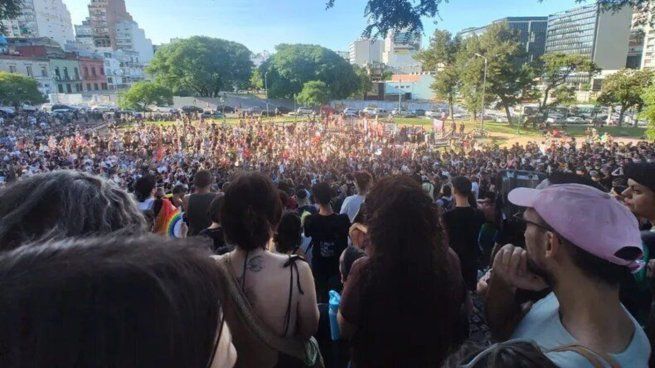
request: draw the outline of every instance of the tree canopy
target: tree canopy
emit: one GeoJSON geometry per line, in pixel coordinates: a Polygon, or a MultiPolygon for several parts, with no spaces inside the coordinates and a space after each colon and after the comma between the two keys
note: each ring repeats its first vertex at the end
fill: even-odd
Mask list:
{"type": "Polygon", "coordinates": [[[0,103],[13,106],[18,106],[24,103],[33,104],[38,104],[46,102],[46,98],[38,89],[38,85],[35,79],[17,74],[4,72],[0,72],[0,103]]]}
{"type": "Polygon", "coordinates": [[[252,53],[243,45],[235,42],[207,37],[196,36],[188,39],[178,40],[159,49],[147,69],[148,73],[152,74],[157,82],[171,89],[175,94],[184,95],[195,95],[205,97],[216,97],[221,91],[232,90],[249,86],[253,64],[250,58],[252,53]]]}
{"type": "Polygon", "coordinates": [[[327,93],[327,86],[324,82],[320,81],[309,81],[304,84],[302,91],[298,94],[297,98],[297,102],[302,105],[314,107],[323,105],[329,101],[329,97],[327,93]]]}
{"type": "Polygon", "coordinates": [[[352,66],[344,59],[334,52],[323,47],[314,45],[292,44],[281,44],[276,47],[276,53],[259,68],[259,74],[263,75],[268,87],[268,93],[271,98],[290,98],[301,92],[306,82],[313,81],[321,81],[325,83],[329,98],[341,99],[351,96],[360,86],[359,80],[352,66]]]}
{"type": "Polygon", "coordinates": [[[653,81],[654,73],[649,70],[641,70],[623,69],[605,78],[600,96],[598,98],[598,102],[605,105],[617,105],[621,107],[618,125],[622,124],[624,116],[628,109],[635,107],[640,111],[644,104],[642,97],[648,88],[653,85],[653,81]]]}
{"type": "Polygon", "coordinates": [[[133,109],[139,111],[145,111],[148,105],[155,105],[159,106],[164,105],[171,105],[173,102],[173,94],[170,89],[154,82],[147,81],[143,81],[133,84],[130,89],[122,93],[119,97],[119,105],[125,109],[133,109]]]}
{"type": "MultiPolygon", "coordinates": [[[[439,7],[449,0],[368,0],[364,11],[365,15],[368,19],[367,25],[362,34],[367,37],[374,35],[385,35],[392,30],[406,29],[412,31],[423,31],[423,23],[421,18],[433,18],[439,15],[439,7]]],[[[607,11],[612,11],[620,8],[626,5],[638,8],[646,8],[649,4],[651,0],[598,0],[597,2],[607,11]]],[[[326,7],[329,9],[335,5],[336,0],[326,0],[326,7]]],[[[576,2],[583,3],[587,0],[577,0],[576,2]]],[[[540,2],[549,0],[534,0],[540,2]]]]}
{"type": "Polygon", "coordinates": [[[646,135],[651,141],[655,141],[655,86],[652,85],[646,89],[642,97],[645,106],[640,115],[640,117],[644,118],[648,120],[648,127],[646,131],[646,135]]]}
{"type": "MultiPolygon", "coordinates": [[[[23,0],[2,0],[0,3],[0,20],[10,19],[14,19],[20,15],[20,7],[23,0]]],[[[0,34],[6,33],[6,28],[4,23],[0,21],[0,34]]]]}

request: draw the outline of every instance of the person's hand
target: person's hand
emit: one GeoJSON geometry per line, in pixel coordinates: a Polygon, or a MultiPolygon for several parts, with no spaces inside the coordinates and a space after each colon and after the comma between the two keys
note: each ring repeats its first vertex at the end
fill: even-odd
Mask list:
{"type": "Polygon", "coordinates": [[[491,276],[491,270],[489,270],[479,279],[477,284],[476,291],[477,294],[483,296],[485,298],[488,287],[489,280],[491,276]]]}
{"type": "Polygon", "coordinates": [[[648,278],[652,278],[655,277],[655,259],[652,259],[648,261],[647,266],[647,276],[648,278]]]}
{"type": "Polygon", "coordinates": [[[500,249],[494,258],[493,267],[493,275],[499,278],[509,285],[516,288],[533,291],[540,291],[548,287],[545,281],[540,277],[527,270],[527,254],[526,250],[508,243],[500,249]]]}

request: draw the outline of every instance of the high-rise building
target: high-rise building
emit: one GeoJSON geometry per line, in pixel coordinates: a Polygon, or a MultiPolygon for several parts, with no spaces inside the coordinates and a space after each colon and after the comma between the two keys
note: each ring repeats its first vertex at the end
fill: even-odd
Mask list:
{"type": "Polygon", "coordinates": [[[375,39],[360,39],[351,43],[349,47],[349,60],[351,64],[355,64],[361,66],[363,66],[371,64],[382,63],[382,59],[384,48],[384,44],[383,40],[375,39]]]}
{"type": "Polygon", "coordinates": [[[117,38],[116,27],[119,22],[127,20],[129,21],[133,20],[131,16],[127,11],[124,0],[92,0],[88,6],[89,12],[89,16],[87,19],[87,24],[91,29],[93,36],[94,46],[107,48],[118,49],[117,44],[117,38]]]}
{"type": "Polygon", "coordinates": [[[652,22],[653,20],[655,4],[651,3],[639,12],[641,19],[632,19],[641,25],[638,29],[643,37],[643,43],[642,48],[643,52],[640,67],[646,69],[655,69],[655,27],[652,22]]]}
{"type": "Polygon", "coordinates": [[[32,38],[47,37],[53,39],[63,47],[69,41],[74,41],[74,37],[71,16],[66,6],[62,0],[22,0],[21,13],[17,18],[10,20],[2,20],[7,30],[6,36],[20,38],[32,38]]]}
{"type": "MultiPolygon", "coordinates": [[[[531,62],[536,60],[544,54],[545,50],[547,26],[548,22],[548,17],[531,16],[529,17],[508,17],[494,21],[492,24],[501,23],[506,23],[510,30],[518,31],[519,41],[526,53],[525,62],[531,62]]],[[[468,28],[458,33],[458,36],[465,39],[474,35],[481,36],[487,29],[488,26],[468,28]]]]}
{"type": "Polygon", "coordinates": [[[383,62],[391,68],[394,72],[401,73],[417,73],[421,72],[421,63],[414,58],[420,49],[421,45],[421,35],[419,32],[401,31],[390,31],[385,40],[383,56],[383,62]]]}
{"type": "Polygon", "coordinates": [[[584,6],[550,15],[548,19],[548,26],[546,44],[546,53],[552,53],[579,54],[587,56],[603,70],[616,70],[624,68],[626,64],[631,27],[632,9],[627,6],[615,12],[602,10],[598,4],[584,6]]]}
{"type": "Polygon", "coordinates": [[[139,54],[139,60],[143,63],[148,63],[152,60],[154,53],[152,42],[146,38],[145,31],[139,27],[135,21],[131,20],[124,20],[116,23],[116,49],[134,51],[139,54]]]}

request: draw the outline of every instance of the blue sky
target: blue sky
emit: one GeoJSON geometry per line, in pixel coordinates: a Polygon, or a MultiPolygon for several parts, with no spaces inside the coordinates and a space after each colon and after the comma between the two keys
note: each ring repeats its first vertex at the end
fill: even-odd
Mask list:
{"type": "MultiPolygon", "coordinates": [[[[155,44],[168,42],[171,38],[204,35],[222,38],[242,43],[255,52],[266,50],[273,51],[275,45],[281,43],[307,43],[318,44],[334,50],[347,50],[349,43],[359,37],[366,23],[363,16],[366,0],[336,0],[335,8],[325,11],[325,0],[126,0],[128,10],[155,44]]],[[[493,20],[508,16],[545,15],[577,6],[574,0],[483,0],[450,0],[450,3],[442,5],[439,19],[425,19],[424,45],[435,28],[445,28],[454,33],[466,27],[485,25],[493,20]]],[[[80,23],[88,14],[87,4],[90,0],[63,0],[71,13],[74,25],[80,23]]]]}

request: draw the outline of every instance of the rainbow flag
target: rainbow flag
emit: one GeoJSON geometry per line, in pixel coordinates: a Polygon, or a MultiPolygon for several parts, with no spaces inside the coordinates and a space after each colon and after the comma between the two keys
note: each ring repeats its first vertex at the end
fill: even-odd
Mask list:
{"type": "Polygon", "coordinates": [[[159,212],[153,226],[153,233],[169,237],[170,238],[181,238],[181,229],[183,222],[183,217],[181,211],[174,206],[168,199],[163,199],[162,207],[159,212]]]}

